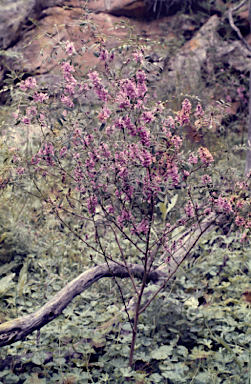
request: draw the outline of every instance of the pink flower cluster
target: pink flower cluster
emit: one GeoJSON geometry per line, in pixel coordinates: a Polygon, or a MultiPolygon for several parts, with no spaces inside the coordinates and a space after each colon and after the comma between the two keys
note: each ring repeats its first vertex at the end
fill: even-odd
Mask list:
{"type": "Polygon", "coordinates": [[[31,77],[30,77],[25,80],[26,81],[21,81],[20,85],[20,89],[24,91],[29,90],[27,89],[32,89],[37,87],[36,79],[31,77]]]}
{"type": "Polygon", "coordinates": [[[136,62],[142,64],[143,62],[143,51],[135,50],[133,53],[134,59],[136,62]]]}
{"type": "MultiPolygon", "coordinates": [[[[131,106],[131,101],[135,102],[140,108],[140,99],[143,99],[147,90],[146,85],[143,79],[143,76],[138,75],[138,79],[139,77],[138,83],[131,79],[124,79],[120,80],[119,85],[119,91],[118,93],[115,101],[119,108],[124,109],[130,108],[131,106]]],[[[146,119],[148,119],[146,114],[145,120],[146,119]]]]}
{"type": "Polygon", "coordinates": [[[38,103],[42,103],[49,98],[47,93],[36,93],[38,92],[34,93],[33,98],[33,99],[36,103],[40,102],[38,103]]]}
{"type": "Polygon", "coordinates": [[[202,117],[204,114],[204,112],[200,103],[199,103],[196,108],[196,111],[195,116],[197,116],[202,117]]]}
{"type": "Polygon", "coordinates": [[[202,162],[205,166],[209,166],[211,162],[215,161],[214,160],[213,157],[207,148],[201,147],[198,152],[199,152],[199,156],[202,162]]]}
{"type": "Polygon", "coordinates": [[[77,84],[77,80],[73,77],[72,72],[75,72],[74,67],[67,62],[63,62],[62,65],[63,76],[65,81],[64,95],[61,95],[61,102],[67,106],[68,108],[72,108],[74,105],[73,101],[72,101],[71,97],[75,92],[75,88],[77,84]]]}
{"type": "Polygon", "coordinates": [[[232,207],[231,202],[221,196],[219,196],[215,204],[220,210],[226,213],[232,213],[233,211],[232,207]]]}
{"type": "Polygon", "coordinates": [[[195,214],[195,212],[194,207],[191,201],[189,201],[185,206],[185,211],[187,218],[193,218],[195,214]]]}
{"type": "Polygon", "coordinates": [[[111,114],[111,110],[109,108],[105,107],[104,106],[100,112],[99,112],[98,116],[99,120],[103,123],[106,122],[106,121],[109,117],[111,114]]]}
{"type": "Polygon", "coordinates": [[[100,99],[105,102],[107,102],[110,98],[109,92],[105,90],[102,84],[97,72],[95,71],[90,71],[88,74],[88,76],[91,81],[95,91],[99,98],[100,99]]]}
{"type": "Polygon", "coordinates": [[[76,53],[74,46],[74,43],[72,42],[67,41],[65,48],[66,51],[69,56],[71,56],[76,53]]]}
{"type": "Polygon", "coordinates": [[[212,180],[210,176],[206,174],[204,175],[203,175],[201,179],[202,179],[202,183],[206,185],[213,183],[212,182],[212,180]]]}
{"type": "Polygon", "coordinates": [[[189,157],[188,162],[189,160],[189,163],[193,165],[196,164],[197,164],[198,160],[198,157],[193,154],[190,154],[189,157]]]}
{"type": "Polygon", "coordinates": [[[177,117],[176,119],[178,123],[180,123],[181,126],[185,124],[188,124],[190,120],[191,106],[190,100],[186,99],[182,102],[182,110],[177,113],[177,117]]]}

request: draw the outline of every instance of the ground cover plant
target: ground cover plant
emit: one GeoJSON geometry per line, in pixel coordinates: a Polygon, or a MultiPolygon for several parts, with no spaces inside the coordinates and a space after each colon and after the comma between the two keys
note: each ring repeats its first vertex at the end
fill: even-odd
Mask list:
{"type": "MultiPolygon", "coordinates": [[[[7,346],[3,348],[2,359],[8,358],[8,354],[19,354],[21,367],[3,370],[0,375],[2,382],[111,382],[161,382],[242,382],[250,379],[248,290],[249,262],[247,252],[249,248],[250,212],[249,176],[244,179],[236,167],[235,150],[226,143],[211,153],[206,146],[198,146],[192,151],[182,145],[184,138],[181,128],[192,121],[195,126],[205,131],[212,129],[214,108],[203,109],[197,97],[188,96],[183,99],[180,111],[171,111],[168,99],[164,102],[153,101],[147,90],[147,65],[145,58],[148,48],[130,33],[130,39],[109,52],[105,46],[105,37],[101,35],[94,51],[104,63],[104,72],[91,71],[84,77],[78,76],[75,59],[78,54],[71,42],[60,43],[67,55],[60,63],[63,79],[54,96],[43,92],[31,77],[21,81],[16,97],[15,123],[25,131],[27,139],[22,148],[4,149],[1,185],[5,200],[12,193],[31,197],[35,235],[41,251],[40,255],[30,252],[20,272],[15,297],[11,292],[13,276],[7,274],[2,282],[7,286],[3,293],[3,301],[9,322],[0,325],[0,343],[7,346]],[[31,334],[23,347],[23,335],[28,327],[22,316],[32,319],[35,301],[42,304],[53,302],[55,294],[69,282],[69,276],[88,280],[88,271],[98,271],[103,279],[87,290],[80,288],[74,300],[67,307],[63,302],[64,296],[58,301],[64,308],[64,315],[57,318],[63,310],[53,307],[40,325],[47,324],[35,338],[31,334]],[[93,90],[101,102],[92,111],[84,101],[93,90]],[[39,230],[47,232],[47,246],[51,241],[51,249],[41,249],[39,230]],[[119,69],[113,67],[113,55],[122,55],[122,65],[119,69]],[[71,256],[70,264],[62,257],[61,251],[71,256]],[[26,372],[22,372],[22,363],[31,368],[26,372]],[[34,134],[34,125],[39,127],[41,133],[34,134]],[[84,266],[87,270],[84,275],[78,275],[84,266]],[[233,288],[231,301],[226,295],[233,288]],[[32,278],[27,282],[29,268],[32,278]],[[241,301],[242,293],[247,302],[241,301]]],[[[224,103],[219,103],[218,112],[224,110],[224,103]]],[[[92,27],[87,18],[82,24],[92,27]]],[[[40,328],[38,323],[32,330],[40,328]]]]}

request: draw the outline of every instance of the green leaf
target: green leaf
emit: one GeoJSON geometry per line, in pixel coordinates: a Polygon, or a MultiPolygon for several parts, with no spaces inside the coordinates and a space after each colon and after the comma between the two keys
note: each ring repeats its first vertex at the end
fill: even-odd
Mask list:
{"type": "Polygon", "coordinates": [[[38,373],[33,373],[25,380],[24,384],[46,384],[46,379],[43,378],[43,379],[38,378],[38,373]]]}
{"type": "Polygon", "coordinates": [[[187,357],[188,353],[188,352],[187,348],[181,345],[180,344],[177,348],[177,353],[182,356],[185,357],[187,357]]]}
{"type": "Polygon", "coordinates": [[[15,273],[11,273],[0,280],[0,296],[3,296],[9,289],[13,288],[14,284],[14,282],[12,281],[15,275],[15,273]]]}
{"type": "Polygon", "coordinates": [[[34,353],[34,355],[33,355],[31,360],[34,364],[38,365],[42,365],[44,362],[47,356],[46,357],[46,353],[42,352],[38,353],[34,353]]]}
{"type": "Polygon", "coordinates": [[[170,205],[169,203],[167,208],[167,203],[168,197],[166,194],[164,203],[160,202],[159,203],[159,208],[162,214],[162,219],[165,220],[167,215],[175,205],[177,201],[178,197],[178,194],[176,194],[171,200],[170,205]]]}
{"type": "Polygon", "coordinates": [[[29,263],[30,261],[28,257],[27,257],[25,262],[20,272],[18,282],[18,287],[17,289],[20,296],[22,296],[25,285],[27,281],[27,275],[29,263]]]}
{"type": "Polygon", "coordinates": [[[171,210],[176,204],[178,198],[178,194],[176,194],[176,196],[175,194],[171,200],[171,202],[168,206],[167,213],[171,211],[171,210]]]}
{"type": "Polygon", "coordinates": [[[14,383],[12,384],[19,382],[19,377],[13,373],[10,373],[10,374],[6,376],[6,382],[9,383],[14,383]]]}
{"type": "Polygon", "coordinates": [[[162,346],[158,349],[151,352],[152,359],[153,358],[159,360],[163,360],[165,359],[172,354],[173,347],[165,345],[166,346],[162,346]]]}
{"type": "Polygon", "coordinates": [[[123,377],[130,377],[134,375],[134,373],[130,367],[126,367],[124,368],[120,368],[121,374],[122,372],[123,377]]]}
{"type": "Polygon", "coordinates": [[[165,203],[159,202],[159,208],[161,212],[162,216],[161,214],[163,220],[165,220],[167,213],[167,208],[165,203]]]}
{"type": "Polygon", "coordinates": [[[163,380],[162,376],[157,373],[155,373],[150,376],[150,380],[155,383],[158,383],[162,381],[163,380]]]}

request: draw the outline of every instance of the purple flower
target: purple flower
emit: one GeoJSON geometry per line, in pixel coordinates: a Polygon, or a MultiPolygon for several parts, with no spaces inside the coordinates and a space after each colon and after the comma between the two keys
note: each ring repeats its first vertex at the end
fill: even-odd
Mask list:
{"type": "Polygon", "coordinates": [[[109,117],[111,113],[111,110],[106,107],[102,107],[104,108],[99,112],[98,117],[101,122],[105,122],[109,117]]]}
{"type": "Polygon", "coordinates": [[[67,94],[67,93],[72,95],[73,93],[74,95],[74,88],[76,87],[77,83],[76,79],[71,75],[70,75],[66,77],[65,78],[66,82],[65,89],[65,94],[67,94]]]}
{"type": "Polygon", "coordinates": [[[194,208],[192,202],[190,201],[186,204],[185,208],[186,216],[189,218],[193,218],[195,214],[194,208]]]}
{"type": "Polygon", "coordinates": [[[182,125],[187,124],[189,123],[189,119],[191,111],[191,104],[189,100],[187,99],[185,99],[182,103],[182,109],[177,114],[177,121],[182,125]]]}
{"type": "Polygon", "coordinates": [[[88,74],[89,79],[92,80],[93,83],[100,83],[101,80],[98,76],[98,72],[96,71],[91,72],[91,70],[88,74]]]}
{"type": "Polygon", "coordinates": [[[24,118],[23,116],[22,122],[27,125],[29,125],[31,121],[31,119],[25,116],[24,118]]]}
{"type": "Polygon", "coordinates": [[[109,58],[109,62],[112,62],[114,59],[114,53],[112,52],[109,58]]]}
{"type": "Polygon", "coordinates": [[[42,113],[41,112],[39,118],[40,122],[43,122],[45,118],[45,115],[42,113]]]}
{"type": "Polygon", "coordinates": [[[180,146],[181,148],[182,142],[182,138],[179,136],[176,135],[172,137],[171,141],[176,149],[179,150],[180,146]]]}
{"type": "Polygon", "coordinates": [[[149,228],[149,224],[147,220],[148,219],[143,219],[137,226],[136,224],[136,228],[131,230],[131,232],[136,232],[137,234],[144,233],[146,235],[148,232],[149,228]]]}
{"type": "Polygon", "coordinates": [[[140,52],[136,50],[136,51],[133,52],[134,59],[135,61],[140,63],[141,65],[143,62],[143,55],[142,51],[140,52]]]}
{"type": "Polygon", "coordinates": [[[173,128],[174,130],[175,126],[175,122],[172,116],[168,116],[166,120],[165,120],[163,125],[169,127],[169,128],[173,128]]]}
{"type": "Polygon", "coordinates": [[[211,177],[207,174],[206,174],[202,176],[202,180],[203,184],[207,185],[208,184],[212,183],[212,181],[211,177]]]}
{"type": "Polygon", "coordinates": [[[201,147],[198,152],[199,152],[199,156],[201,160],[206,166],[210,165],[210,163],[214,161],[213,157],[207,148],[201,147]]]}
{"type": "Polygon", "coordinates": [[[31,164],[34,165],[39,163],[41,159],[37,156],[35,156],[37,155],[33,156],[31,160],[31,164]]]}
{"type": "Polygon", "coordinates": [[[136,77],[136,78],[139,82],[140,83],[144,83],[146,80],[146,74],[143,70],[139,70],[138,72],[137,70],[136,77]]]}
{"type": "Polygon", "coordinates": [[[195,116],[200,116],[201,118],[204,114],[204,112],[200,103],[199,103],[196,108],[196,111],[195,116]]]}
{"type": "Polygon", "coordinates": [[[240,226],[244,226],[245,224],[245,219],[243,217],[237,216],[235,220],[236,225],[240,226]]]}
{"type": "Polygon", "coordinates": [[[63,62],[62,65],[63,73],[64,75],[67,74],[69,75],[70,73],[75,71],[73,66],[68,63],[69,62],[63,62]]]}
{"type": "Polygon", "coordinates": [[[150,167],[152,163],[152,156],[149,152],[144,149],[142,152],[142,156],[144,160],[143,161],[142,165],[145,167],[150,167]]]}
{"type": "Polygon", "coordinates": [[[227,199],[222,197],[223,196],[219,196],[218,200],[216,202],[216,206],[218,206],[218,208],[222,211],[226,212],[227,213],[231,213],[233,212],[231,204],[227,199]]]}
{"type": "Polygon", "coordinates": [[[204,210],[204,214],[207,216],[211,215],[212,212],[210,207],[209,207],[204,210]]]}
{"type": "Polygon", "coordinates": [[[20,88],[21,90],[26,91],[28,89],[32,89],[36,87],[37,86],[36,81],[36,80],[37,79],[33,78],[30,77],[25,80],[26,81],[21,81],[20,88]]]}
{"type": "Polygon", "coordinates": [[[33,99],[36,101],[34,102],[38,102],[42,103],[49,98],[46,92],[44,95],[43,93],[39,93],[38,95],[37,91],[35,94],[34,92],[33,99]]]}
{"type": "Polygon", "coordinates": [[[63,158],[65,158],[67,152],[67,148],[65,145],[60,151],[60,156],[63,158]]]}
{"type": "Polygon", "coordinates": [[[17,168],[16,172],[20,175],[24,173],[25,169],[26,168],[21,167],[19,168],[17,168]]]}
{"type": "Polygon", "coordinates": [[[191,109],[191,104],[189,100],[187,99],[185,99],[182,103],[182,109],[183,111],[189,113],[190,115],[191,109]]]}
{"type": "Polygon", "coordinates": [[[153,112],[147,111],[143,113],[141,117],[141,118],[146,124],[151,122],[154,121],[155,118],[153,114],[151,113],[153,112]]]}
{"type": "Polygon", "coordinates": [[[74,46],[74,43],[73,42],[69,42],[69,40],[66,44],[66,47],[65,48],[68,55],[70,56],[75,53],[76,53],[74,46]]]}
{"type": "Polygon", "coordinates": [[[123,228],[124,224],[131,219],[131,212],[129,212],[124,209],[123,208],[121,215],[120,214],[117,218],[117,222],[120,227],[123,228]]]}
{"type": "Polygon", "coordinates": [[[191,153],[188,160],[191,165],[192,163],[192,165],[197,163],[198,161],[198,160],[197,156],[195,156],[192,154],[191,153]]]}
{"type": "Polygon", "coordinates": [[[40,149],[37,154],[39,156],[43,156],[50,155],[54,156],[54,149],[53,144],[49,142],[50,143],[45,143],[43,148],[40,148],[40,149]]]}
{"type": "Polygon", "coordinates": [[[108,57],[108,51],[104,49],[104,51],[103,49],[100,53],[99,60],[104,61],[106,61],[108,57]]]}
{"type": "Polygon", "coordinates": [[[146,146],[149,147],[151,142],[150,132],[144,127],[140,127],[139,126],[138,131],[140,138],[141,143],[146,146]]]}
{"type": "Polygon", "coordinates": [[[124,117],[122,121],[123,127],[126,128],[131,136],[136,136],[137,132],[136,127],[131,121],[130,117],[128,115],[124,117]]]}
{"type": "Polygon", "coordinates": [[[143,98],[147,90],[147,88],[146,84],[142,83],[138,83],[140,84],[137,84],[137,91],[138,97],[139,97],[143,98]]]}
{"type": "Polygon", "coordinates": [[[61,95],[61,97],[60,95],[61,101],[62,103],[67,105],[67,107],[71,108],[72,106],[73,108],[74,104],[70,98],[70,96],[61,95]]]}
{"type": "Polygon", "coordinates": [[[95,214],[96,206],[98,205],[97,196],[91,196],[91,197],[87,199],[87,208],[89,213],[91,214],[95,214]]]}
{"type": "Polygon", "coordinates": [[[115,213],[115,210],[113,206],[111,205],[109,205],[107,209],[108,213],[113,214],[115,213]]]}
{"type": "Polygon", "coordinates": [[[110,97],[108,91],[106,91],[101,83],[101,79],[98,77],[98,73],[95,71],[91,72],[91,70],[88,74],[88,76],[92,82],[94,87],[95,93],[98,95],[99,99],[104,100],[102,101],[107,102],[110,97]]]}

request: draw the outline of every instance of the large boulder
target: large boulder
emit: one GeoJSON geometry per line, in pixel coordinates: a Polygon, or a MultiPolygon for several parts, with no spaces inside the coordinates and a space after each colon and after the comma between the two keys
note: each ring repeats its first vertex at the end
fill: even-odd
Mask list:
{"type": "MultiPolygon", "coordinates": [[[[89,1],[85,10],[79,6],[79,0],[66,1],[62,0],[52,1],[28,0],[26,6],[22,8],[20,3],[8,3],[5,8],[0,34],[0,47],[5,50],[0,57],[1,70],[0,75],[0,86],[8,73],[12,70],[25,73],[30,76],[35,76],[38,81],[45,82],[49,88],[55,85],[60,79],[59,69],[57,65],[58,60],[66,56],[60,47],[61,42],[73,41],[77,50],[80,51],[84,44],[90,46],[98,40],[97,34],[100,32],[104,35],[112,36],[106,44],[107,48],[115,47],[121,41],[126,38],[128,31],[122,28],[114,29],[114,24],[119,21],[120,17],[113,15],[118,9],[118,4],[111,2],[106,9],[100,5],[109,3],[107,1],[89,1]],[[95,27],[89,29],[79,28],[80,20],[89,24],[93,23],[95,27]],[[11,12],[15,17],[10,18],[11,12]]],[[[131,23],[135,28],[136,35],[143,37],[146,42],[148,38],[160,41],[163,35],[161,24],[167,20],[160,19],[147,23],[137,19],[130,19],[131,23]]],[[[86,50],[82,56],[76,57],[83,75],[91,68],[103,65],[91,51],[86,50]]],[[[174,37],[170,31],[170,38],[174,37]]]]}
{"type": "MultiPolygon", "coordinates": [[[[156,76],[149,75],[149,81],[162,93],[170,94],[176,86],[177,71],[180,75],[181,80],[189,92],[200,89],[201,83],[201,70],[212,71],[215,62],[220,61],[238,71],[244,72],[249,70],[250,53],[239,40],[228,42],[219,37],[218,30],[222,21],[227,15],[220,17],[216,14],[206,19],[199,30],[191,23],[188,17],[178,14],[146,20],[146,16],[152,4],[151,0],[89,0],[87,4],[78,0],[38,0],[14,1],[4,0],[0,21],[0,49],[5,50],[0,53],[0,86],[4,86],[4,81],[13,70],[20,74],[16,82],[28,76],[35,76],[38,82],[44,82],[46,88],[53,88],[61,79],[57,62],[65,56],[60,45],[69,40],[74,42],[76,49],[81,52],[83,45],[89,46],[101,39],[100,31],[103,36],[112,36],[106,44],[107,48],[112,48],[125,39],[128,30],[123,28],[114,29],[114,25],[122,19],[127,20],[128,16],[136,34],[146,42],[149,38],[165,44],[163,50],[156,45],[149,54],[151,63],[158,61],[162,55],[164,60],[158,65],[163,69],[162,76],[158,76],[160,71],[156,70],[156,76]],[[170,47],[174,47],[179,36],[173,32],[174,24],[182,35],[188,32],[191,37],[179,48],[173,51],[170,47]],[[93,23],[93,28],[85,29],[88,23],[93,23]],[[79,29],[79,20],[86,24],[79,29]],[[161,86],[156,85],[161,77],[161,86]]],[[[87,49],[77,60],[82,74],[85,75],[89,69],[95,67],[99,68],[103,65],[93,53],[87,49]]],[[[248,21],[247,4],[240,9],[239,18],[248,21]]],[[[8,94],[3,92],[0,96],[0,103],[4,103],[8,94]]],[[[166,2],[170,5],[178,4],[178,0],[166,2]]],[[[247,41],[251,40],[248,34],[247,41]]],[[[120,59],[115,57],[115,61],[120,59]]]]}

